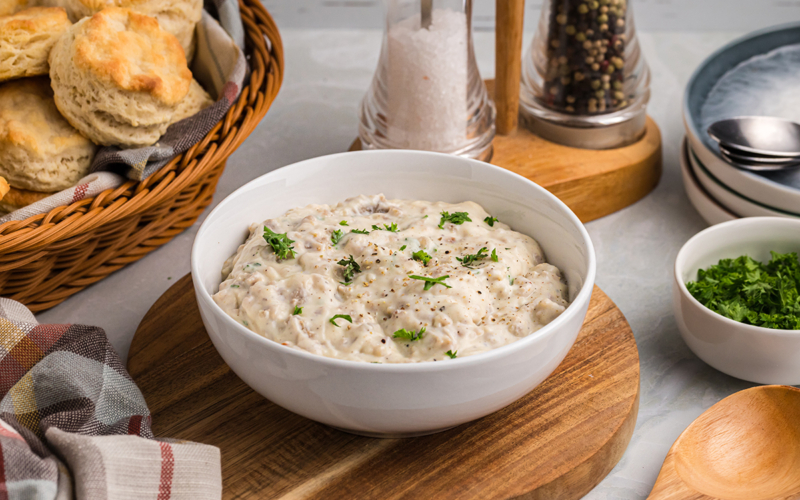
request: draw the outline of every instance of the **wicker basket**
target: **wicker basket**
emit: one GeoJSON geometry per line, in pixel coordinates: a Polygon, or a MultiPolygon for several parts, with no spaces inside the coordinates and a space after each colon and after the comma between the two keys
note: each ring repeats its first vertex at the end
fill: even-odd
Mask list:
{"type": "Polygon", "coordinates": [[[239,0],[246,36],[246,52],[252,73],[238,100],[223,119],[202,141],[142,182],[128,181],[118,188],[105,191],[94,198],[82,200],[21,221],[13,221],[0,225],[0,295],[22,302],[35,312],[47,309],[164,244],[191,225],[209,204],[227,159],[254,129],[266,113],[277,94],[282,81],[284,65],[282,43],[274,21],[258,0],[239,0]]]}

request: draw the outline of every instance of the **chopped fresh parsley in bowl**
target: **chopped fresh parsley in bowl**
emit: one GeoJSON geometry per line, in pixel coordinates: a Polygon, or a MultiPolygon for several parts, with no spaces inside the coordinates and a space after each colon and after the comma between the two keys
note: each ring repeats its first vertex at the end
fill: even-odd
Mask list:
{"type": "Polygon", "coordinates": [[[721,259],[718,264],[698,270],[697,280],[688,282],[686,286],[691,295],[706,307],[719,314],[739,322],[773,329],[800,330],[800,264],[797,253],[782,254],[771,252],[772,259],[766,264],[755,260],[746,255],[733,259],[721,259]]]}

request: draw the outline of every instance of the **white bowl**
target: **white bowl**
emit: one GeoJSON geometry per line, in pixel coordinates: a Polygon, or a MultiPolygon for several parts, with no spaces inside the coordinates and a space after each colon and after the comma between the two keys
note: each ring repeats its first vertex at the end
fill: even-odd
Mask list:
{"type": "Polygon", "coordinates": [[[701,216],[709,225],[713,225],[738,219],[739,217],[712,197],[705,190],[700,184],[690,166],[688,141],[684,138],[681,148],[680,161],[682,177],[687,196],[692,204],[701,216]]]}
{"type": "Polygon", "coordinates": [[[800,331],[771,329],[740,323],[713,312],[691,296],[685,284],[697,279],[697,270],[706,268],[724,258],[735,258],[745,254],[764,263],[770,261],[770,250],[781,253],[800,252],[800,220],[768,217],[751,217],[715,225],[697,234],[686,243],[679,252],[674,266],[673,307],[676,321],[683,338],[693,352],[711,366],[729,375],[756,383],[792,385],[800,385],[800,331]]]}
{"type": "Polygon", "coordinates": [[[489,164],[448,155],[414,151],[382,150],[338,154],[312,159],[273,171],[243,186],[220,203],[201,225],[193,245],[191,263],[193,280],[201,316],[212,342],[226,363],[251,388],[278,405],[306,417],[351,432],[377,436],[408,436],[440,431],[484,416],[512,403],[536,387],[559,365],[573,344],[585,318],[595,278],[595,254],[590,238],[578,218],[556,197],[525,178],[489,164]],[[512,228],[538,240],[549,262],[559,267],[567,278],[571,304],[557,319],[527,337],[487,353],[447,361],[406,364],[372,364],[327,358],[283,346],[248,330],[224,313],[210,297],[218,290],[223,263],[247,237],[249,224],[280,215],[289,209],[315,203],[334,203],[356,195],[383,192],[387,197],[452,202],[475,201],[512,228]]]}
{"type": "Polygon", "coordinates": [[[775,209],[753,200],[733,190],[724,184],[710,173],[706,167],[693,152],[689,149],[688,154],[692,171],[700,184],[711,196],[743,217],[776,217],[795,218],[800,217],[800,214],[775,209]]]}

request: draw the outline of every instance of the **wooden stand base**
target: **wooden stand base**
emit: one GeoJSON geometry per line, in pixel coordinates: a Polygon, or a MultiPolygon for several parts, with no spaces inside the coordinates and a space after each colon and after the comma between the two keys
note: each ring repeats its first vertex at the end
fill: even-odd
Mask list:
{"type": "MultiPolygon", "coordinates": [[[[489,163],[508,169],[529,179],[550,191],[570,207],[584,223],[615,212],[640,200],[656,187],[661,176],[662,164],[661,133],[655,122],[648,116],[645,132],[642,138],[634,144],[610,150],[591,150],[568,147],[550,142],[535,135],[522,127],[507,136],[497,135],[493,142],[494,152],[489,163]]],[[[361,143],[357,138],[349,150],[361,150],[361,143]]],[[[495,84],[489,79],[486,85],[491,95],[495,84]]]]}
{"type": "Polygon", "coordinates": [[[223,499],[343,499],[366,498],[393,499],[409,498],[450,500],[475,498],[484,500],[517,498],[570,500],[583,497],[612,470],[623,454],[632,435],[638,411],[639,391],[639,362],[637,349],[630,327],[618,307],[596,286],[584,326],[568,355],[551,376],[522,399],[487,417],[429,436],[400,439],[376,439],[352,435],[309,420],[278,407],[249,388],[226,365],[213,346],[200,320],[190,276],[186,276],[170,288],[151,308],[136,331],[129,353],[128,369],[142,391],[149,406],[155,434],[220,446],[222,457],[223,499]]]}

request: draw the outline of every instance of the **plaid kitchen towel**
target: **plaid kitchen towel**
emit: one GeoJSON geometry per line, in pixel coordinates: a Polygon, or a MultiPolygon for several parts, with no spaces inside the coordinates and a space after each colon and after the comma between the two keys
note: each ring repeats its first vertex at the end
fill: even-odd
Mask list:
{"type": "Polygon", "coordinates": [[[39,325],[22,303],[0,298],[0,499],[115,499],[199,499],[221,499],[221,474],[219,449],[213,446],[154,438],[151,428],[151,417],[143,397],[100,328],[80,325],[39,325]]]}
{"type": "Polygon", "coordinates": [[[166,164],[176,156],[186,151],[201,140],[223,118],[240,94],[248,69],[243,51],[244,43],[244,31],[237,0],[213,0],[213,7],[220,19],[222,25],[205,10],[196,28],[196,54],[191,68],[194,76],[211,95],[216,97],[216,103],[194,115],[171,125],[155,145],[133,149],[121,149],[117,147],[104,147],[99,150],[92,164],[91,171],[113,170],[134,180],[143,180],[166,164]]]}

